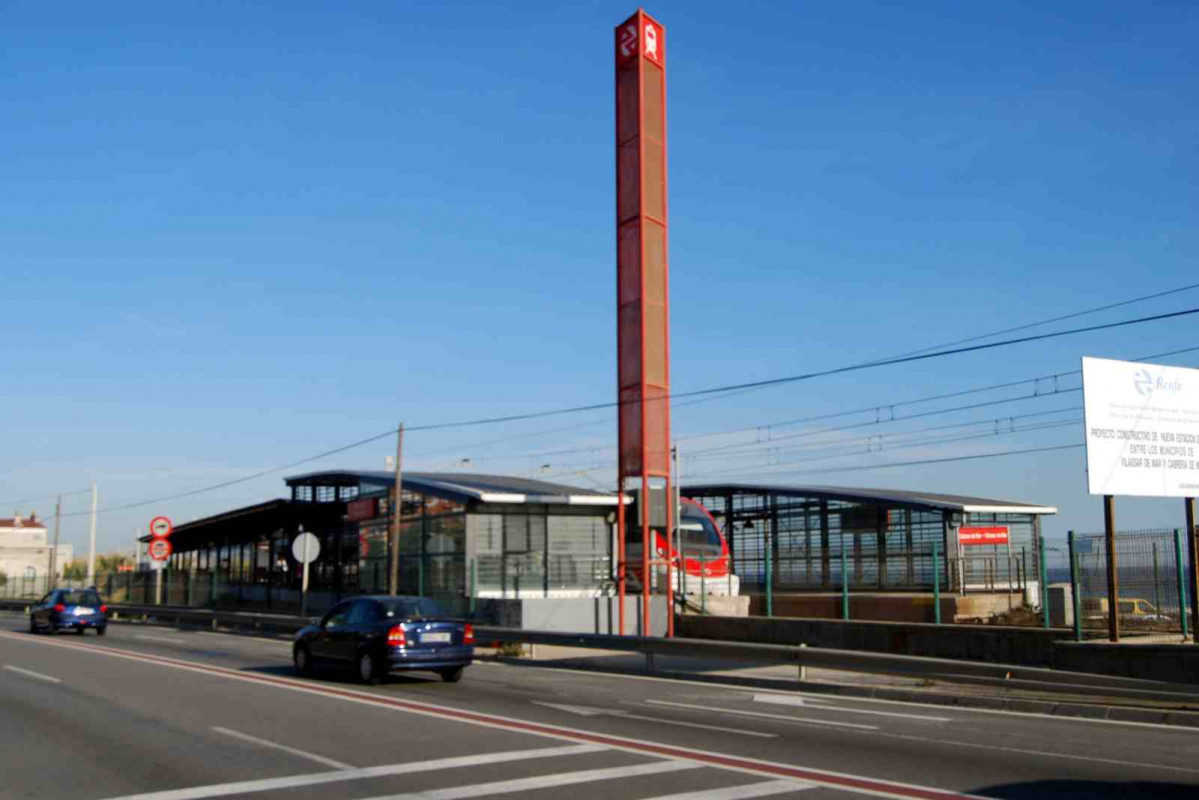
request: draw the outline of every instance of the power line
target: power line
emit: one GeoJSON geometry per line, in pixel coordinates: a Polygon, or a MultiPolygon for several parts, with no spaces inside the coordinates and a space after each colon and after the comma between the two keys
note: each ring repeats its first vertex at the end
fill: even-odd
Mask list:
{"type": "MultiPolygon", "coordinates": [[[[785,475],[820,474],[843,472],[853,472],[900,467],[908,467],[1010,456],[1077,449],[1084,448],[1085,444],[1074,444],[1062,445],[962,456],[888,463],[848,467],[823,468],[804,470],[796,470],[777,473],[769,473],[766,477],[777,477],[785,475]]],[[[756,474],[742,477],[758,477],[756,474]]]]}
{"type": "MultiPolygon", "coordinates": [[[[777,455],[794,452],[826,453],[781,462],[747,464],[700,474],[700,476],[734,474],[764,470],[786,465],[879,453],[883,451],[944,444],[1065,427],[1083,422],[1081,417],[1065,420],[1021,426],[1015,426],[1014,420],[1080,411],[1081,405],[1009,417],[973,421],[898,433],[893,436],[909,436],[884,442],[877,436],[863,437],[815,446],[807,446],[765,454],[751,453],[744,456],[777,455]],[[911,434],[934,432],[981,425],[993,425],[995,429],[963,435],[911,438],[911,434]],[[847,449],[863,443],[867,444],[867,450],[847,453],[847,449]],[[997,423],[1012,422],[1008,427],[1000,428],[997,423]],[[879,444],[871,449],[870,444],[877,440],[879,444]]],[[[587,473],[615,467],[615,462],[609,461],[590,469],[567,473],[557,473],[555,477],[587,473]]],[[[698,460],[688,457],[688,463],[698,460]]]]}
{"type": "Polygon", "coordinates": [[[907,352],[901,355],[913,355],[927,352],[945,347],[951,347],[997,336],[1029,329],[1126,306],[1199,288],[1199,282],[1173,289],[1163,291],[1060,316],[1027,324],[1011,327],[950,342],[907,352]]]}
{"type": "MultiPolygon", "coordinates": [[[[1110,323],[916,355],[911,355],[776,378],[695,390],[638,402],[657,402],[730,393],[747,389],[770,387],[880,367],[926,360],[1103,330],[1107,330],[1198,314],[1199,307],[1110,323]]],[[[247,476],[196,489],[152,499],[102,508],[97,513],[124,510],[185,498],[246,482],[346,451],[394,435],[394,429],[284,465],[263,470],[247,476]]],[[[410,432],[444,430],[530,420],[619,407],[624,403],[620,400],[545,411],[409,427],[410,432]]],[[[79,516],[88,512],[76,512],[62,517],[79,516]]]]}
{"type": "MultiPolygon", "coordinates": [[[[247,482],[353,449],[366,444],[395,435],[396,430],[390,430],[385,432],[339,447],[283,465],[270,468],[249,475],[208,486],[170,495],[98,509],[96,513],[103,513],[140,507],[184,498],[247,482]]],[[[76,512],[60,515],[64,518],[87,515],[92,512],[76,512]]]]}
{"type": "MultiPolygon", "coordinates": [[[[1017,420],[1054,415],[1072,411],[1083,410],[1080,404],[1061,408],[1015,415],[926,427],[913,430],[874,434],[869,436],[826,443],[822,442],[783,448],[767,448],[763,453],[728,454],[714,455],[710,454],[700,455],[703,451],[687,454],[688,463],[711,460],[715,458],[725,459],[731,457],[735,458],[754,455],[778,455],[788,453],[818,450],[822,447],[838,446],[863,442],[867,443],[877,441],[880,449],[885,445],[885,441],[903,441],[900,437],[916,434],[989,425],[998,428],[1004,422],[1013,423],[1017,420]]],[[[771,445],[782,440],[776,439],[759,443],[771,445]]],[[[896,421],[902,421],[912,417],[903,417],[896,421]]]]}
{"type": "MultiPolygon", "coordinates": [[[[975,433],[961,436],[935,437],[914,441],[897,443],[886,448],[888,450],[898,450],[929,446],[949,444],[1021,433],[1055,429],[1077,425],[1084,420],[1080,417],[1067,420],[1016,427],[1004,430],[975,433]]],[[[733,474],[752,473],[756,475],[768,475],[777,473],[762,471],[783,466],[882,452],[882,448],[864,453],[835,453],[779,462],[772,464],[757,464],[705,473],[693,477],[721,476],[733,474]]],[[[791,474],[788,469],[781,474],[791,474]]]]}
{"type": "MultiPolygon", "coordinates": [[[[701,389],[632,402],[659,402],[749,389],[770,387],[869,369],[933,359],[1086,333],[1119,328],[1193,315],[1199,312],[1199,307],[1179,311],[1055,332],[922,354],[904,356],[781,377],[701,389]]],[[[620,400],[528,413],[433,424],[411,427],[412,431],[432,431],[530,420],[581,412],[619,407],[624,403],[620,400]]]]}
{"type": "MultiPolygon", "coordinates": [[[[1051,395],[1057,393],[1059,379],[1082,374],[1080,369],[1032,378],[1007,382],[891,403],[886,403],[844,411],[832,412],[801,418],[679,437],[675,437],[675,441],[691,441],[743,432],[783,427],[873,412],[880,414],[884,410],[891,410],[898,408],[1029,384],[1034,384],[1034,394],[1024,399],[1041,396],[1039,388],[1041,382],[1054,381],[1055,391],[1045,393],[1051,395]]],[[[1199,350],[1199,345],[1190,347],[1137,357],[1133,361],[1143,361],[1189,353],[1199,350]]]]}
{"type": "MultiPolygon", "coordinates": [[[[1054,396],[1061,393],[1059,379],[1082,374],[1080,369],[1020,380],[895,402],[774,422],[691,435],[674,437],[677,443],[753,431],[770,431],[771,429],[874,412],[879,416],[885,410],[893,413],[893,409],[1030,384],[1034,384],[1033,394],[1000,401],[1000,403],[1054,396]],[[1053,381],[1054,391],[1041,392],[1040,384],[1053,381]]],[[[548,456],[608,452],[617,449],[613,444],[523,452],[513,454],[472,457],[472,461],[505,461],[548,456]]],[[[997,404],[997,402],[951,408],[923,414],[889,418],[844,427],[822,429],[811,433],[829,432],[863,427],[869,424],[885,423],[997,404]]],[[[1136,357],[1135,362],[1167,357],[1199,351],[1199,345],[1136,357]]],[[[522,434],[491,441],[495,443],[539,436],[543,433],[522,434]]],[[[749,443],[733,443],[746,446],[784,441],[783,436],[749,443]]],[[[465,448],[484,446],[489,442],[480,442],[461,446],[465,448]]],[[[707,453],[709,448],[688,454],[707,453]]],[[[605,419],[587,425],[609,421],[605,419]]],[[[570,428],[550,429],[556,431],[570,428]]]]}
{"type": "Polygon", "coordinates": [[[88,489],[76,490],[57,493],[49,493],[21,499],[0,501],[0,507],[5,507],[9,506],[16,507],[22,506],[36,501],[46,499],[51,500],[60,496],[64,497],[82,494],[90,494],[91,490],[89,487],[88,489]]]}

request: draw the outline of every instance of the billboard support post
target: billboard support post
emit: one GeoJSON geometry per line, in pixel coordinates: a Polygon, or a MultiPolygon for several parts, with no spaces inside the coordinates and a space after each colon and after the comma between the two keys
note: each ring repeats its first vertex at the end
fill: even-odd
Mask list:
{"type": "Polygon", "coordinates": [[[934,588],[934,624],[941,625],[940,579],[940,572],[939,541],[934,537],[932,541],[932,561],[934,588]]]}
{"type": "Polygon", "coordinates": [[[1071,598],[1072,597],[1074,638],[1076,642],[1082,642],[1082,634],[1080,610],[1081,603],[1080,598],[1081,582],[1080,584],[1075,535],[1074,531],[1068,531],[1067,538],[1070,563],[1071,598]]]}
{"type": "MultiPolygon", "coordinates": [[[[1179,599],[1179,614],[1181,622],[1181,633],[1184,641],[1188,638],[1187,601],[1187,592],[1185,575],[1186,571],[1182,556],[1182,539],[1180,530],[1175,528],[1174,533],[1175,557],[1177,588],[1179,599]]],[[[1160,605],[1157,612],[1160,613],[1160,605]]]]}
{"type": "Polygon", "coordinates": [[[1114,499],[1113,495],[1104,495],[1104,502],[1105,542],[1107,561],[1107,589],[1109,641],[1118,643],[1120,634],[1118,607],[1118,579],[1115,542],[1114,499]]]}
{"type": "MultiPolygon", "coordinates": [[[[1184,498],[1184,507],[1185,513],[1188,549],[1188,561],[1190,568],[1190,607],[1193,625],[1199,626],[1199,548],[1195,539],[1199,533],[1195,526],[1195,497],[1184,498]]],[[[1180,613],[1185,617],[1187,609],[1183,608],[1180,613]]],[[[1199,632],[1195,637],[1195,641],[1199,642],[1199,632]]]]}
{"type": "Polygon", "coordinates": [[[1043,536],[1039,536],[1038,541],[1039,555],[1038,559],[1040,571],[1040,587],[1042,602],[1042,627],[1046,629],[1050,628],[1049,592],[1047,581],[1046,548],[1045,541],[1043,536]]]}

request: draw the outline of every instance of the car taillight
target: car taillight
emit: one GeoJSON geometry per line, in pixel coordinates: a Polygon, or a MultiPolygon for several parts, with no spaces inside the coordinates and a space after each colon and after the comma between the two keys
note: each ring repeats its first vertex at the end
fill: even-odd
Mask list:
{"type": "Polygon", "coordinates": [[[99,609],[101,613],[107,613],[108,609],[106,605],[101,605],[99,609]]]}
{"type": "Polygon", "coordinates": [[[387,644],[391,647],[402,647],[406,646],[406,636],[402,625],[396,625],[389,630],[387,638],[387,644]]]}
{"type": "Polygon", "coordinates": [[[59,603],[53,606],[53,611],[60,613],[65,612],[66,608],[65,604],[59,603]]]}
{"type": "Polygon", "coordinates": [[[464,625],[463,644],[466,645],[473,645],[475,642],[475,634],[473,626],[469,623],[464,625]]]}

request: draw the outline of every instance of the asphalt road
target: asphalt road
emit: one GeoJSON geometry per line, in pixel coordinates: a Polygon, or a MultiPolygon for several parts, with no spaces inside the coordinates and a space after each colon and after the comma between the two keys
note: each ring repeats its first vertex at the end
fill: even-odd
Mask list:
{"type": "Polygon", "coordinates": [[[537,798],[720,798],[882,796],[936,798],[969,794],[993,797],[1184,797],[1199,788],[1199,730],[965,710],[562,670],[530,665],[475,664],[458,685],[420,674],[393,677],[380,687],[361,687],[332,672],[312,681],[293,677],[287,643],[223,634],[112,624],[106,638],[28,634],[23,616],[0,613],[0,798],[296,798],[459,798],[516,795],[537,798]]]}

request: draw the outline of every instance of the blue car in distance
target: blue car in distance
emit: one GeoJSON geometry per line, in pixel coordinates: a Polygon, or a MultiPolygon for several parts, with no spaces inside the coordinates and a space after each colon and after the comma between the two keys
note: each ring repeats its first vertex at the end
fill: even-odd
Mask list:
{"type": "Polygon", "coordinates": [[[407,596],[363,596],[342,601],[327,612],[320,621],[297,632],[293,647],[293,660],[296,671],[302,675],[310,675],[318,665],[349,667],[361,683],[376,685],[391,671],[424,670],[438,673],[444,681],[452,683],[461,680],[464,669],[472,663],[475,639],[472,624],[451,617],[434,601],[428,598],[407,596]]]}
{"type": "Polygon", "coordinates": [[[107,608],[96,589],[56,589],[50,592],[30,609],[30,631],[35,634],[44,631],[53,633],[64,630],[72,630],[81,635],[89,628],[94,629],[98,635],[104,636],[107,625],[107,608]]]}

